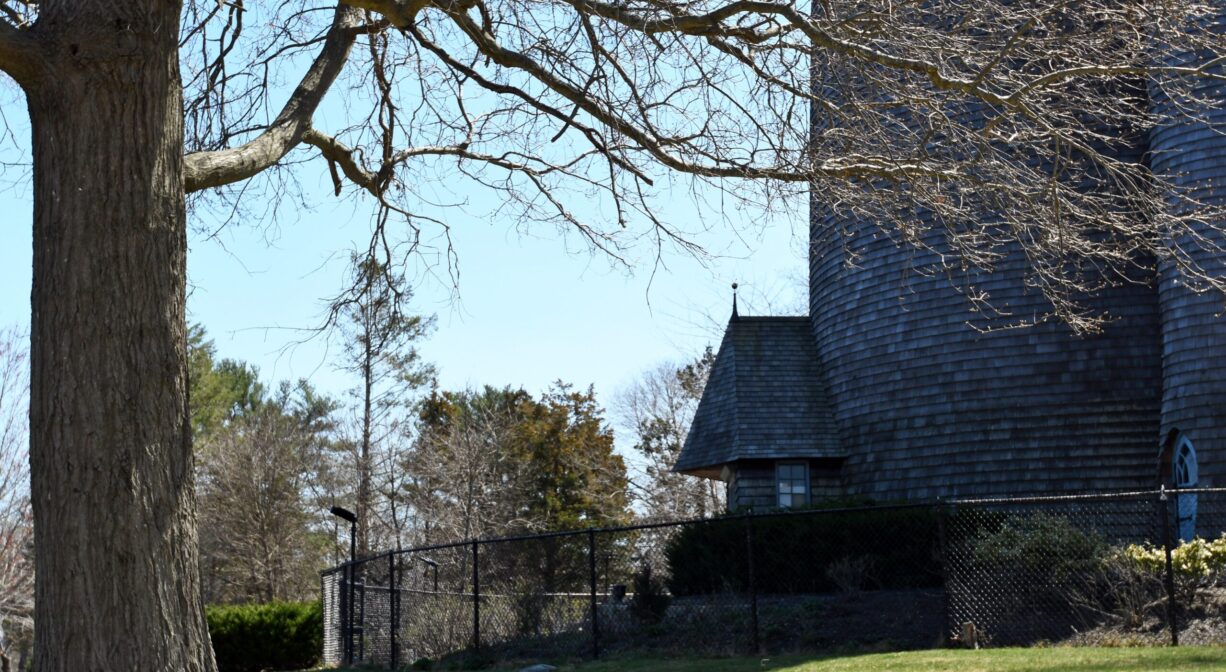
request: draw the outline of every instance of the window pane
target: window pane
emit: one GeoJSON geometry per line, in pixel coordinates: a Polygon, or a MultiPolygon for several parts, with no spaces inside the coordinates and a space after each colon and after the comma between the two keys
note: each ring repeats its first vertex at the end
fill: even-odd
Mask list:
{"type": "Polygon", "coordinates": [[[808,464],[782,463],[776,462],[776,487],[778,506],[786,508],[802,506],[808,499],[807,486],[808,464]]]}

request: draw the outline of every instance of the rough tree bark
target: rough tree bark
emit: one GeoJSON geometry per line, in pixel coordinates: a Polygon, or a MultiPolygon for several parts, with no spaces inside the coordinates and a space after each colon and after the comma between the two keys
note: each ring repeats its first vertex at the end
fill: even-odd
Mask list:
{"type": "Polygon", "coordinates": [[[201,601],[190,429],[188,420],[185,322],[186,236],[183,172],[182,98],[178,59],[179,3],[152,0],[104,2],[45,1],[35,32],[44,64],[24,83],[33,130],[34,226],[31,417],[32,496],[36,528],[37,563],[35,668],[43,672],[93,670],[214,670],[201,601]]]}

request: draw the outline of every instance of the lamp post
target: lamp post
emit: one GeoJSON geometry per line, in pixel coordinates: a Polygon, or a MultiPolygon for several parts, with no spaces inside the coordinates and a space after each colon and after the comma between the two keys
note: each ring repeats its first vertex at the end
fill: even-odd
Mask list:
{"type": "Polygon", "coordinates": [[[437,593],[438,591],[438,562],[429,558],[425,558],[421,558],[422,562],[430,567],[433,572],[433,591],[437,593]]]}
{"type": "Polygon", "coordinates": [[[351,532],[350,537],[350,558],[345,574],[348,585],[348,593],[346,621],[344,632],[343,652],[344,664],[349,665],[353,663],[353,631],[355,587],[357,515],[343,507],[332,506],[330,510],[331,514],[350,523],[351,532]]]}

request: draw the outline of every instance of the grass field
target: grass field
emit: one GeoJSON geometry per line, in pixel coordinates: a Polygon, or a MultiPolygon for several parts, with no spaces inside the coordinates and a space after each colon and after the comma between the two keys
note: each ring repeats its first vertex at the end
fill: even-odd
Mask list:
{"type": "MultiPolygon", "coordinates": [[[[967,650],[942,650],[821,657],[802,657],[790,656],[759,658],[691,659],[635,659],[592,662],[559,666],[559,672],[745,672],[766,671],[791,672],[1152,672],[1171,670],[1226,670],[1226,647],[1127,648],[1054,647],[1050,648],[967,650]]],[[[495,668],[501,670],[517,670],[520,666],[495,668]]]]}

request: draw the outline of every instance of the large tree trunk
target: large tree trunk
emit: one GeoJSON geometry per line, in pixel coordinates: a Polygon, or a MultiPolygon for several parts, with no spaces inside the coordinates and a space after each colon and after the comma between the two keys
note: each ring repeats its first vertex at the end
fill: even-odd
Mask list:
{"type": "Polygon", "coordinates": [[[44,2],[37,30],[49,45],[50,73],[27,90],[34,136],[34,270],[32,342],[31,435],[32,494],[36,528],[36,668],[41,672],[97,670],[187,670],[204,672],[215,669],[201,605],[190,427],[188,422],[185,317],[186,235],[182,169],[182,106],[177,54],[179,3],[155,0],[57,1],[44,2]]]}

